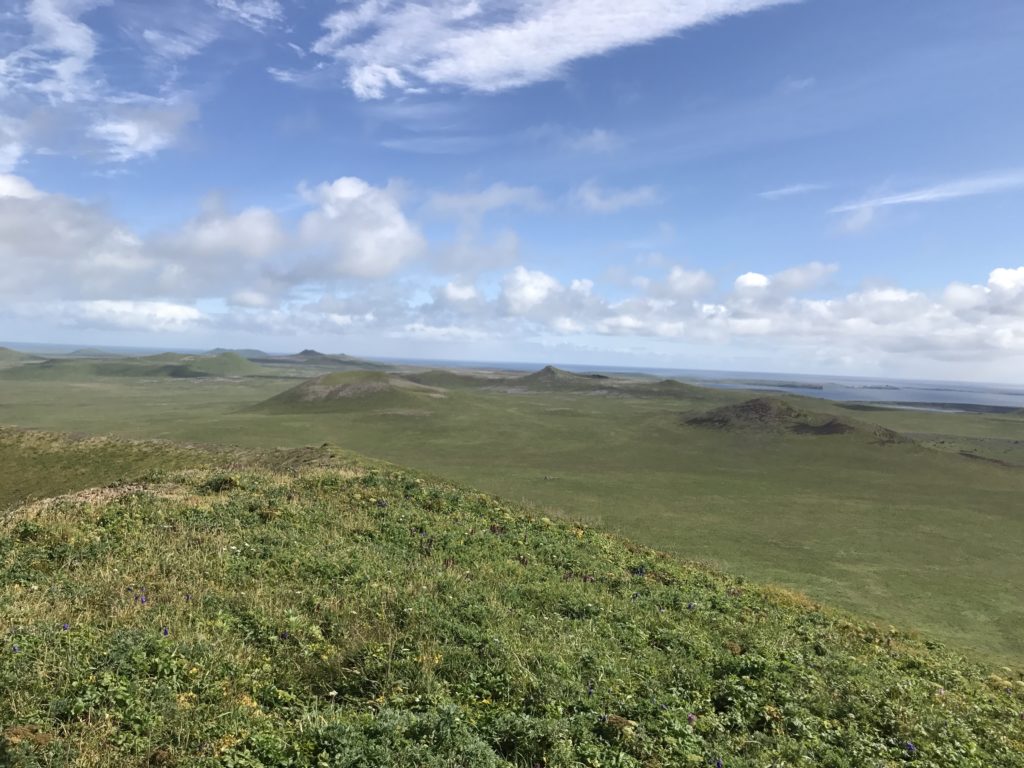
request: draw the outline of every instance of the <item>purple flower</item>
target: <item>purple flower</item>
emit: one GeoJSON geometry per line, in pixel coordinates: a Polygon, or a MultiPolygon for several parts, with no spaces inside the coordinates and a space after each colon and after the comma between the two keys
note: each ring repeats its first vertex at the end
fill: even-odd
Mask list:
{"type": "Polygon", "coordinates": [[[716,768],[724,768],[724,763],[722,759],[718,757],[715,764],[716,768]]]}
{"type": "Polygon", "coordinates": [[[70,628],[68,623],[64,623],[62,626],[63,631],[67,632],[70,628]]]}
{"type": "Polygon", "coordinates": [[[168,636],[169,632],[169,631],[168,627],[164,626],[162,629],[162,633],[164,637],[168,636]]]}
{"type": "Polygon", "coordinates": [[[147,598],[144,594],[139,599],[140,604],[146,604],[147,600],[147,598]]]}
{"type": "Polygon", "coordinates": [[[687,718],[688,722],[692,725],[696,722],[697,718],[696,714],[692,713],[689,713],[687,718]]]}
{"type": "Polygon", "coordinates": [[[19,648],[21,647],[16,644],[12,646],[12,652],[15,653],[19,653],[21,649],[19,648]]]}
{"type": "Polygon", "coordinates": [[[916,753],[917,749],[913,742],[908,741],[905,746],[906,751],[910,754],[916,753]]]}

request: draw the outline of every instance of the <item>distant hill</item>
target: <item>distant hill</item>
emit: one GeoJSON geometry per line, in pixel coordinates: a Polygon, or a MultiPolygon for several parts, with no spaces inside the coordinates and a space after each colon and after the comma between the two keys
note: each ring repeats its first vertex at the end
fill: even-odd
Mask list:
{"type": "Polygon", "coordinates": [[[0,347],[0,364],[17,364],[34,361],[41,360],[38,356],[4,347],[0,347]]]}
{"type": "Polygon", "coordinates": [[[157,355],[135,358],[92,359],[88,358],[64,358],[52,359],[30,365],[20,366],[4,371],[4,377],[22,380],[77,380],[92,377],[167,378],[236,377],[260,374],[266,372],[262,367],[233,353],[224,353],[213,357],[184,355],[176,353],[164,353],[157,355]]]}
{"type": "Polygon", "coordinates": [[[218,347],[205,353],[210,356],[215,356],[225,354],[234,354],[250,360],[265,358],[269,357],[268,353],[255,349],[231,349],[218,347]]]}
{"type": "Polygon", "coordinates": [[[909,439],[891,430],[875,425],[845,419],[827,414],[804,411],[779,398],[761,397],[739,403],[722,406],[702,414],[688,418],[685,423],[694,426],[725,430],[746,430],[762,432],[784,432],[802,435],[831,436],[857,433],[869,435],[877,441],[887,443],[909,442],[909,439]]]}
{"type": "Polygon", "coordinates": [[[504,379],[502,383],[509,388],[536,391],[581,391],[605,389],[614,383],[610,376],[599,374],[578,374],[549,365],[538,371],[521,376],[508,377],[504,379]]]}
{"type": "Polygon", "coordinates": [[[487,376],[462,373],[440,369],[432,369],[426,371],[402,374],[402,378],[422,385],[445,389],[463,389],[484,387],[493,384],[497,381],[504,381],[504,379],[497,379],[487,376]]]}
{"type": "Polygon", "coordinates": [[[623,385],[622,391],[631,395],[641,397],[675,398],[689,400],[714,400],[719,401],[734,396],[730,392],[686,383],[671,379],[665,379],[654,382],[630,382],[623,385]]]}
{"type": "Polygon", "coordinates": [[[363,410],[420,410],[445,397],[444,391],[433,387],[426,386],[387,373],[372,371],[348,371],[327,374],[304,382],[281,393],[255,406],[254,410],[268,413],[321,412],[363,410]]]}
{"type": "Polygon", "coordinates": [[[305,365],[330,369],[349,370],[381,370],[390,368],[390,366],[372,362],[344,354],[325,354],[312,349],[305,349],[298,353],[291,355],[276,355],[263,358],[260,362],[266,364],[291,365],[305,365]]]}
{"type": "Polygon", "coordinates": [[[77,358],[120,358],[125,355],[96,348],[80,348],[69,353],[64,357],[77,358]]]}

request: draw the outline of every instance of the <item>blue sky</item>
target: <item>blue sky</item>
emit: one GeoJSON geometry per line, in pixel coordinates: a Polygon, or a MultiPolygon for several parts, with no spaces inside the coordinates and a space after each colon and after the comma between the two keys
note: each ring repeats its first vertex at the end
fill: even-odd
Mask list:
{"type": "Polygon", "coordinates": [[[1024,7],[1015,0],[802,0],[455,0],[445,1],[113,0],[27,0],[0,9],[0,337],[9,341],[195,347],[317,348],[354,354],[1009,380],[1024,375],[1024,7]]]}

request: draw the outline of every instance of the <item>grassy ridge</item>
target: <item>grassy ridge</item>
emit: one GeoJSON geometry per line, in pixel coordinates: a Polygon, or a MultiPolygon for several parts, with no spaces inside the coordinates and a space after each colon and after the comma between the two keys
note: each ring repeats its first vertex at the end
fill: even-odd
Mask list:
{"type": "Polygon", "coordinates": [[[171,353],[137,358],[66,358],[45,360],[39,363],[22,365],[5,371],[4,377],[11,380],[66,381],[86,380],[97,377],[160,378],[239,377],[259,375],[266,372],[261,366],[234,353],[227,352],[214,356],[194,356],[171,353]]]}
{"type": "Polygon", "coordinates": [[[894,630],[875,628],[792,596],[687,564],[581,526],[551,521],[494,498],[394,468],[374,467],[311,450],[261,457],[264,468],[204,469],[155,473],[143,482],[28,505],[4,516],[0,533],[0,684],[1,762],[18,765],[389,766],[707,766],[818,765],[1023,766],[1024,762],[1024,683],[1010,671],[992,671],[894,630]]]}
{"type": "Polygon", "coordinates": [[[444,391],[378,371],[348,371],[327,374],[311,379],[254,406],[253,411],[279,414],[324,413],[352,411],[375,412],[382,410],[403,411],[410,409],[419,410],[430,405],[430,401],[444,397],[444,391]]]}
{"type": "Polygon", "coordinates": [[[73,437],[29,430],[0,427],[0,510],[25,501],[47,497],[109,483],[159,468],[168,470],[198,464],[208,459],[211,454],[199,448],[152,442],[116,440],[99,437],[73,437]]]}

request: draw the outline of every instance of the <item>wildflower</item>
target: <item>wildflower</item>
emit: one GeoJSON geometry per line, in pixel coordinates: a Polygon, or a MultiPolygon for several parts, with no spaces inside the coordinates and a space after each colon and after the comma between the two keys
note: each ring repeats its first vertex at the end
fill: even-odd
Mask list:
{"type": "Polygon", "coordinates": [[[68,623],[64,623],[62,626],[63,631],[69,631],[70,628],[68,623]]]}
{"type": "Polygon", "coordinates": [[[689,712],[687,719],[689,724],[693,725],[696,722],[697,718],[696,714],[691,712],[690,714],[689,712]]]}
{"type": "Polygon", "coordinates": [[[184,597],[184,598],[186,602],[190,602],[192,598],[191,594],[187,593],[186,593],[184,597]]]}
{"type": "Polygon", "coordinates": [[[715,764],[716,768],[724,768],[724,763],[722,759],[718,757],[715,764]]]}
{"type": "Polygon", "coordinates": [[[591,681],[588,685],[588,695],[593,697],[594,693],[594,683],[591,681]]]}
{"type": "Polygon", "coordinates": [[[377,503],[378,508],[385,508],[388,506],[388,502],[383,499],[379,499],[377,503]]]}
{"type": "Polygon", "coordinates": [[[12,652],[15,653],[19,653],[21,649],[19,645],[15,644],[12,648],[12,652]]]}
{"type": "Polygon", "coordinates": [[[905,746],[906,751],[910,754],[913,754],[918,750],[913,742],[908,741],[905,746]]]}
{"type": "Polygon", "coordinates": [[[694,610],[696,606],[694,602],[689,602],[687,606],[688,610],[694,610]]]}
{"type": "Polygon", "coordinates": [[[140,604],[146,604],[147,600],[147,598],[144,594],[139,599],[140,604]]]}
{"type": "Polygon", "coordinates": [[[164,637],[168,636],[169,632],[169,631],[168,627],[164,626],[162,629],[162,633],[164,637]]]}
{"type": "Polygon", "coordinates": [[[290,634],[286,631],[282,631],[280,634],[280,639],[285,640],[283,639],[288,639],[289,635],[290,634]]]}

